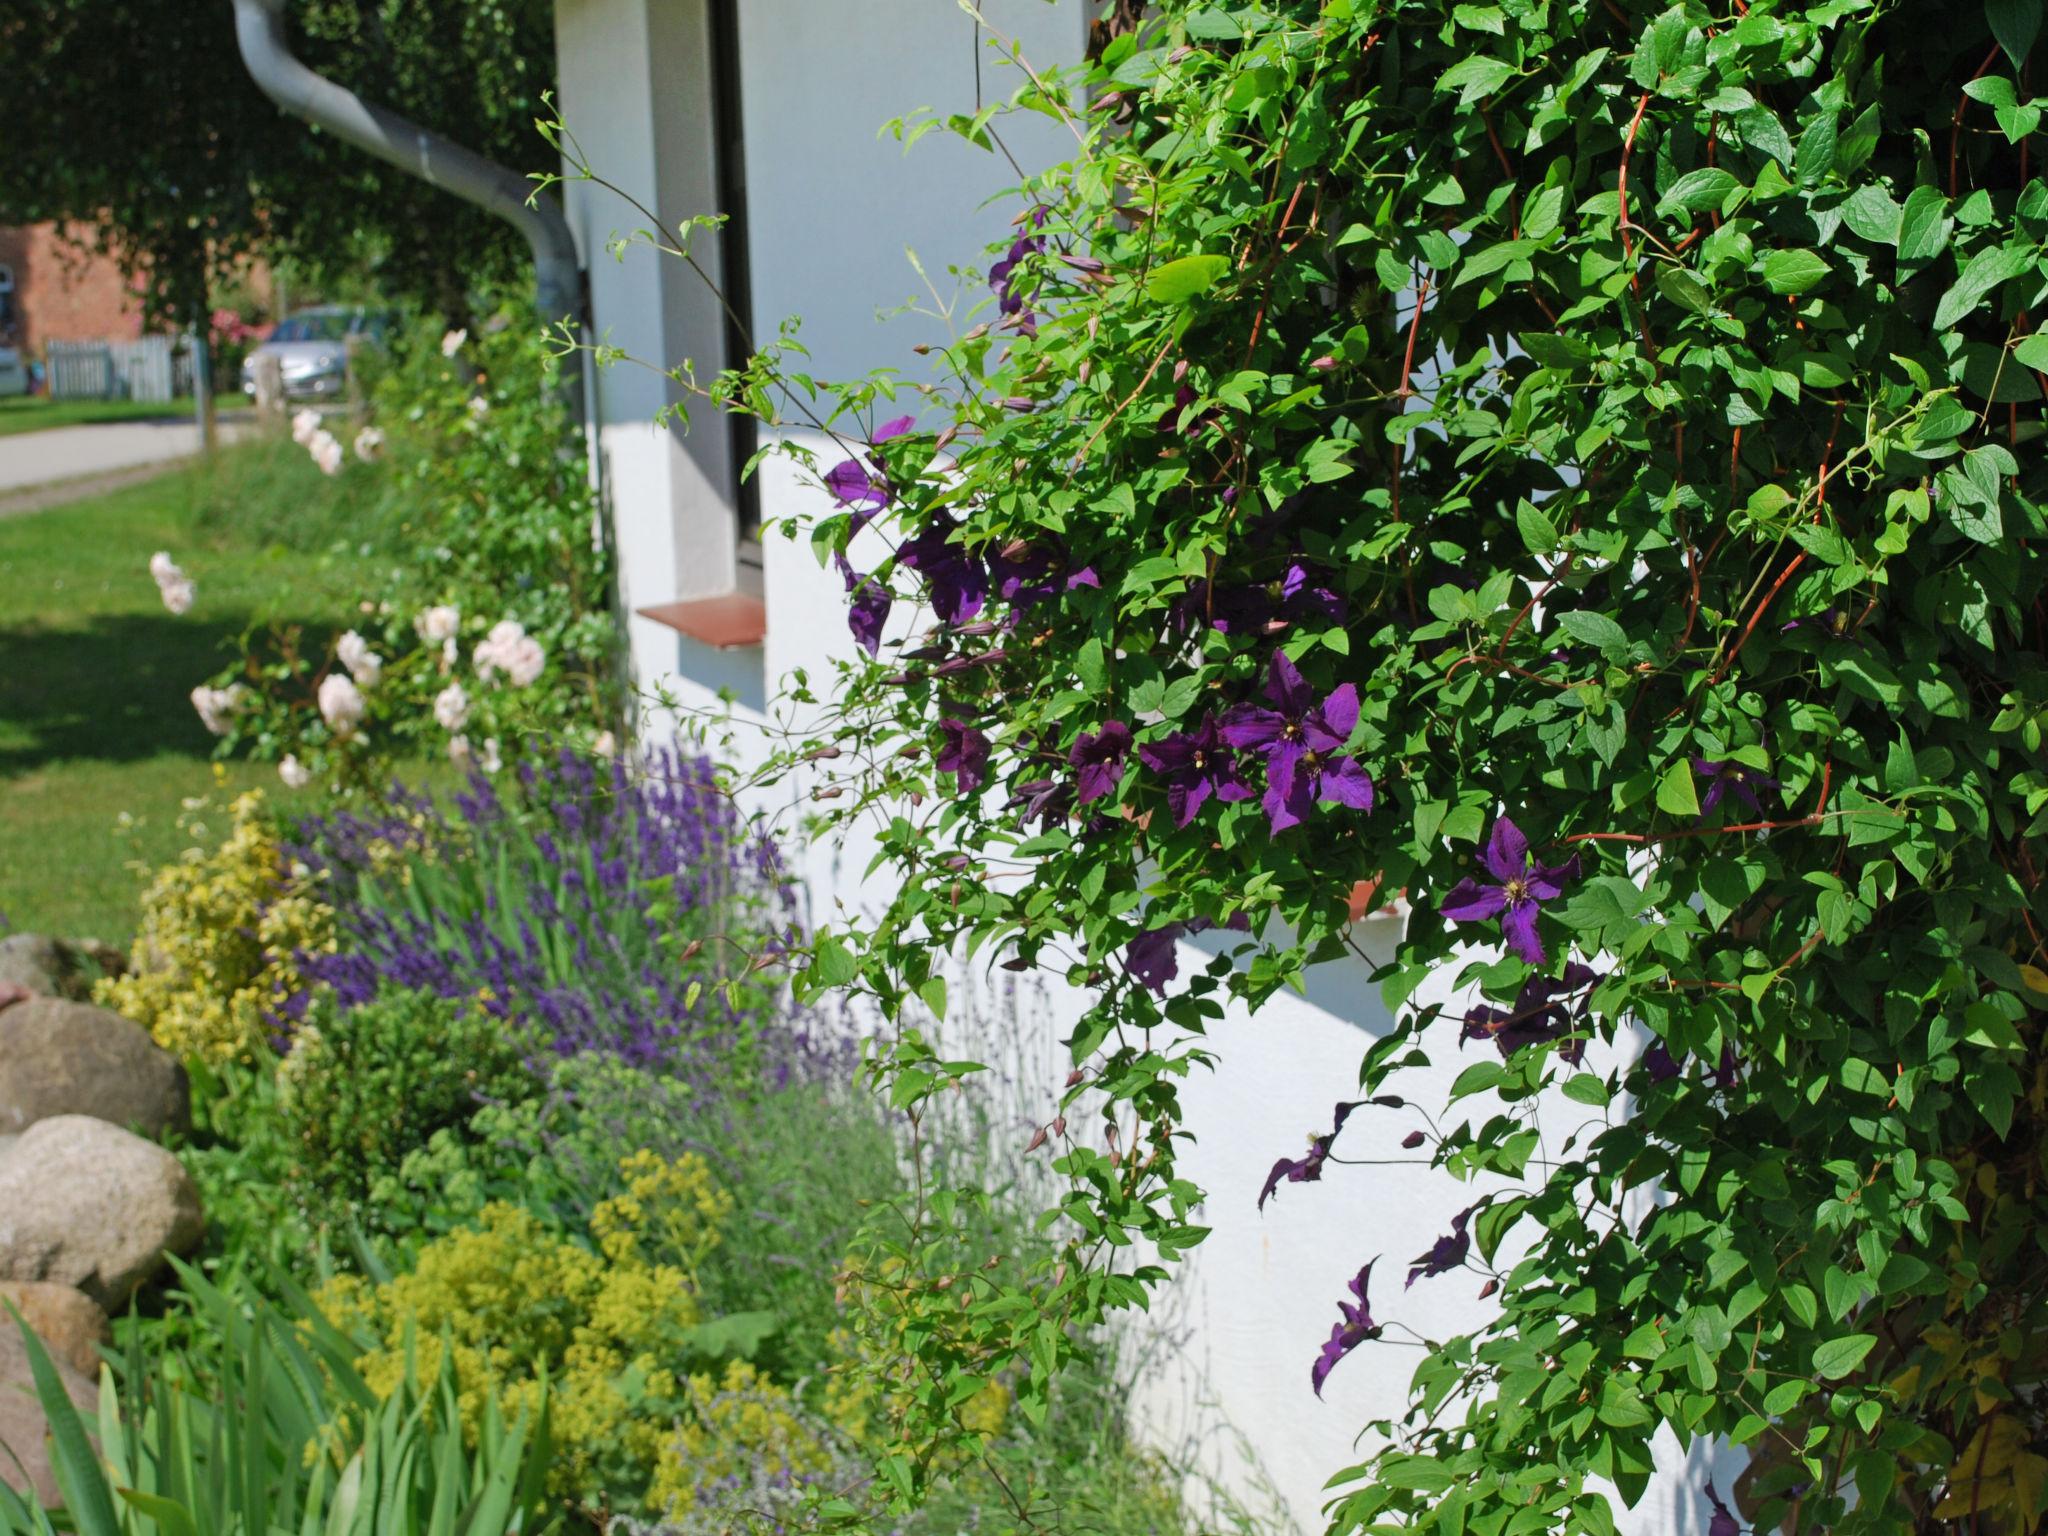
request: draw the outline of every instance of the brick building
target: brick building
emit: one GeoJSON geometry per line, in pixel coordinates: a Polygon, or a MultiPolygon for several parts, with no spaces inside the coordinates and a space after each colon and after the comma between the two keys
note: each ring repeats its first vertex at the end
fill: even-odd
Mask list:
{"type": "Polygon", "coordinates": [[[39,356],[51,340],[131,340],[142,334],[142,310],[128,278],[113,261],[92,248],[89,234],[80,230],[73,241],[59,225],[46,223],[28,226],[0,226],[0,267],[12,272],[13,292],[0,305],[0,345],[16,346],[30,356],[39,356]]]}

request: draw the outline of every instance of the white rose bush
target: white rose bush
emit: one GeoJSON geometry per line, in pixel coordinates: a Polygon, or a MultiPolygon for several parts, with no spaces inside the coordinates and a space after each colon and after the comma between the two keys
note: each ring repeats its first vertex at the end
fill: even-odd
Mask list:
{"type": "MultiPolygon", "coordinates": [[[[319,783],[356,791],[382,785],[395,758],[440,759],[489,772],[536,750],[609,738],[619,720],[610,556],[592,536],[597,510],[567,424],[547,385],[550,361],[538,327],[516,313],[474,336],[433,323],[414,332],[373,388],[373,421],[349,424],[307,408],[292,417],[291,435],[326,476],[367,477],[398,511],[412,557],[393,568],[381,589],[360,594],[356,627],[330,637],[285,624],[250,632],[237,661],[192,692],[193,705],[226,754],[273,761],[287,790],[319,783]]],[[[198,583],[166,552],[156,553],[148,568],[170,613],[190,610],[198,583]]]]}

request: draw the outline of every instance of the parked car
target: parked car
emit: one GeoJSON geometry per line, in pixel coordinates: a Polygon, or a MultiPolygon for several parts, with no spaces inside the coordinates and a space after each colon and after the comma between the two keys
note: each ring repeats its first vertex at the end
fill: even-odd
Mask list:
{"type": "Polygon", "coordinates": [[[31,392],[31,377],[26,362],[17,349],[7,347],[0,347],[0,398],[25,395],[31,392]]]}
{"type": "Polygon", "coordinates": [[[242,364],[242,392],[254,396],[257,359],[268,354],[279,358],[285,395],[292,399],[338,398],[345,388],[349,339],[359,338],[368,345],[381,346],[391,327],[391,316],[381,312],[338,306],[326,306],[299,311],[278,322],[267,339],[250,351],[242,364]]]}

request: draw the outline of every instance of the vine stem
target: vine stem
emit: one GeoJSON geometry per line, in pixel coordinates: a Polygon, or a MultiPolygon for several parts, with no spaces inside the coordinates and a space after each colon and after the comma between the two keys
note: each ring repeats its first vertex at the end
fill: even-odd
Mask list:
{"type": "MultiPolygon", "coordinates": [[[[1959,183],[1958,155],[1960,135],[1967,106],[1970,99],[1966,94],[1960,94],[1952,119],[1948,158],[1948,194],[1952,200],[1958,195],[1959,183]]],[[[2001,46],[1995,43],[1970,78],[1971,82],[1983,76],[1997,59],[2001,46]]]]}
{"type": "Polygon", "coordinates": [[[1716,836],[1747,832],[1765,832],[1814,826],[1825,822],[1827,804],[1830,797],[1832,766],[1830,762],[1823,765],[1820,796],[1815,811],[1804,817],[1738,824],[1716,828],[1690,828],[1659,835],[1618,832],[1593,832],[1572,834],[1561,840],[1566,843],[1585,841],[1617,841],[1649,846],[1688,838],[1716,836]]]}
{"type": "Polygon", "coordinates": [[[1628,201],[1628,173],[1631,156],[1652,94],[1646,90],[1640,97],[1626,135],[1617,177],[1619,228],[1626,263],[1629,269],[1629,285],[1636,302],[1639,335],[1653,370],[1659,369],[1656,350],[1648,329],[1646,309],[1643,304],[1639,272],[1636,265],[1634,245],[1630,237],[1631,224],[1628,201]]]}

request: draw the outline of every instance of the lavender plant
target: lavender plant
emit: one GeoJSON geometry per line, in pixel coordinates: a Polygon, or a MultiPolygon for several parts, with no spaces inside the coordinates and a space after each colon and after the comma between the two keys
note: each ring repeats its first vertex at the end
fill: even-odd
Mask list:
{"type": "Polygon", "coordinates": [[[709,761],[669,748],[629,762],[600,760],[564,747],[552,759],[520,765],[515,796],[480,774],[455,796],[452,814],[399,787],[379,813],[344,808],[303,823],[292,855],[313,872],[333,908],[337,942],[333,953],[305,956],[306,974],[346,1007],[362,1005],[391,985],[465,999],[532,1031],[556,1057],[591,1051],[641,1065],[739,1075],[789,1073],[813,1046],[802,1020],[778,1020],[775,987],[744,976],[751,957],[780,947],[794,914],[794,896],[773,845],[747,832],[709,761]]]}

